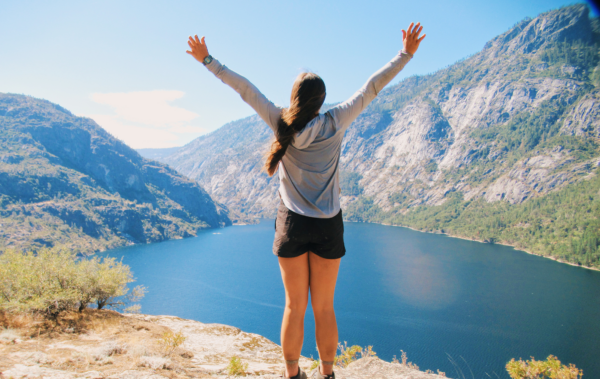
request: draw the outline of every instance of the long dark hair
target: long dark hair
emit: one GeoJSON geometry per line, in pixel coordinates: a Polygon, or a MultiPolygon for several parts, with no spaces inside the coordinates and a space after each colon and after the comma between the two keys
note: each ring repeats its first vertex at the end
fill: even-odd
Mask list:
{"type": "Polygon", "coordinates": [[[270,177],[276,172],[279,162],[284,155],[290,143],[293,141],[295,133],[301,131],[312,119],[316,117],[325,99],[326,91],[324,82],[317,74],[308,72],[302,72],[296,79],[293,85],[289,107],[282,110],[277,128],[276,139],[272,144],[265,163],[265,169],[270,177]]]}

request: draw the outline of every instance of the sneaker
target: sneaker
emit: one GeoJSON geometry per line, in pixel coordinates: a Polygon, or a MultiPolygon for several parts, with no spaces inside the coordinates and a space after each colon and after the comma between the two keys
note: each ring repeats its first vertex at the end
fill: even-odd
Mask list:
{"type": "Polygon", "coordinates": [[[307,376],[305,372],[304,373],[300,367],[298,367],[298,373],[296,376],[292,377],[286,377],[285,374],[285,368],[283,371],[281,377],[285,379],[307,379],[307,376]]]}
{"type": "Polygon", "coordinates": [[[320,372],[320,363],[315,370],[312,377],[316,379],[335,379],[335,373],[333,370],[331,375],[322,375],[320,372]]]}

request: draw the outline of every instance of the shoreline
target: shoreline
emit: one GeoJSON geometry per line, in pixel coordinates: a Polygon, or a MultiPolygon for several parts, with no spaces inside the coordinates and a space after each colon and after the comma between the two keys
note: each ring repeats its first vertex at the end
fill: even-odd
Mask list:
{"type": "MultiPolygon", "coordinates": [[[[367,221],[343,221],[347,222],[366,223],[405,228],[422,233],[433,234],[438,234],[447,236],[451,238],[455,238],[475,242],[486,244],[490,244],[490,243],[472,238],[455,235],[449,233],[443,232],[427,231],[414,228],[409,226],[367,221]]],[[[564,261],[554,257],[537,254],[527,250],[518,248],[515,246],[510,244],[498,242],[499,243],[491,243],[496,245],[501,245],[511,247],[515,250],[536,256],[552,260],[558,263],[566,264],[575,267],[582,268],[594,271],[600,271],[600,268],[591,267],[583,265],[578,265],[570,262],[564,261]]],[[[132,243],[134,244],[129,244],[93,252],[91,255],[109,250],[113,250],[118,248],[140,244],[132,243]]],[[[244,226],[255,225],[255,223],[231,223],[233,224],[228,226],[244,226]]],[[[184,238],[175,238],[163,241],[158,241],[158,243],[179,239],[186,239],[184,238]]],[[[261,219],[267,219],[262,217],[255,219],[259,224],[261,219]]],[[[205,230],[218,229],[222,229],[220,228],[208,228],[205,230]]],[[[187,238],[193,238],[192,236],[187,238]]]]}
{"type": "MultiPolygon", "coordinates": [[[[511,247],[517,251],[523,252],[528,254],[552,260],[558,263],[566,264],[575,267],[582,268],[594,271],[600,271],[600,268],[591,267],[582,265],[578,265],[570,262],[564,261],[554,257],[550,256],[546,256],[539,254],[534,253],[530,251],[518,248],[512,245],[505,243],[492,243],[496,245],[501,245],[511,247]]],[[[451,238],[455,238],[460,239],[486,244],[490,244],[490,243],[475,239],[474,238],[464,237],[443,232],[433,232],[421,230],[408,226],[374,222],[362,222],[365,223],[369,223],[382,225],[389,226],[406,228],[415,231],[423,233],[432,234],[436,234],[445,235],[451,238]]],[[[354,222],[353,220],[348,222],[354,222]]]]}

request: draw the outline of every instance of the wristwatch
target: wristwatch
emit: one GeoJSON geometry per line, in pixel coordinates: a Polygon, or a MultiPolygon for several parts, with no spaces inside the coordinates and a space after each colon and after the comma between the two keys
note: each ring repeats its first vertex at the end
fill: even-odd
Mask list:
{"type": "Polygon", "coordinates": [[[210,55],[208,55],[208,56],[204,58],[202,62],[205,66],[209,64],[213,61],[213,57],[210,55]]]}

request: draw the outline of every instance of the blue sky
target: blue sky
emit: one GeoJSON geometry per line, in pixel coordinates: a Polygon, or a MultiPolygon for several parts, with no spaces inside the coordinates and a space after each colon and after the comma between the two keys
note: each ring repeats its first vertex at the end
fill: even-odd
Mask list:
{"type": "Polygon", "coordinates": [[[322,76],[327,85],[327,103],[343,101],[354,93],[372,73],[389,61],[402,47],[402,32],[412,21],[421,22],[427,35],[415,57],[394,80],[393,84],[408,76],[433,72],[480,50],[489,39],[504,32],[520,20],[574,2],[557,0],[492,0],[352,1],[147,1],[5,1],[0,2],[0,92],[20,93],[53,101],[79,115],[89,117],[134,148],[180,146],[231,121],[245,117],[254,113],[233,90],[221,82],[185,52],[189,35],[205,35],[209,52],[222,63],[250,80],[269,98],[277,104],[288,105],[291,86],[297,74],[304,70],[311,70],[322,76]]]}

